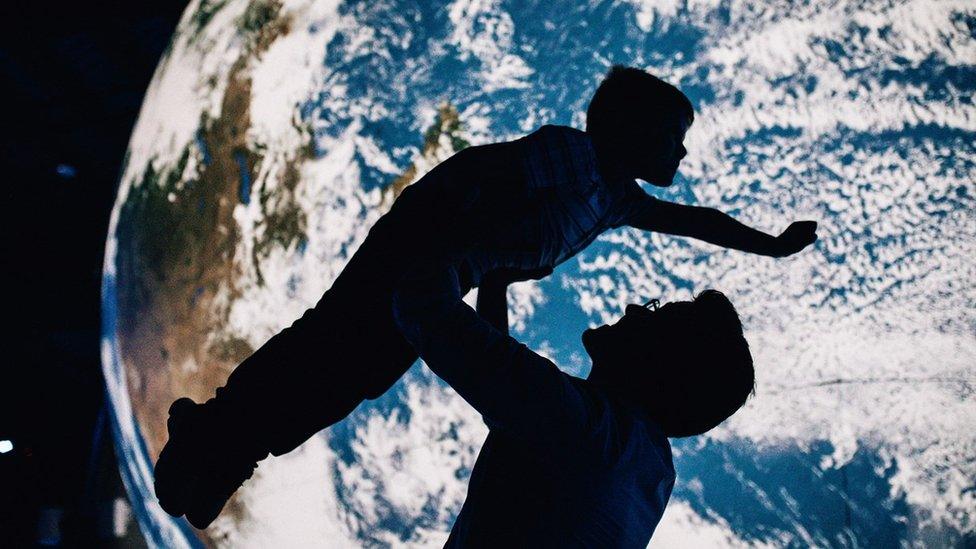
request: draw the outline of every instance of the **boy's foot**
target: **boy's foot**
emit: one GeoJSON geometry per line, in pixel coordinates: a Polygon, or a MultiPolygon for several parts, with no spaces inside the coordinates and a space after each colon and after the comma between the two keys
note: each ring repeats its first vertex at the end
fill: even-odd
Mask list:
{"type": "Polygon", "coordinates": [[[169,438],[156,463],[154,473],[154,486],[156,495],[163,510],[175,517],[186,515],[187,520],[198,529],[206,528],[218,515],[230,497],[253,473],[258,461],[268,456],[268,452],[247,447],[247,437],[228,432],[229,421],[222,421],[213,400],[200,405],[187,398],[180,398],[171,405],[167,423],[169,438]]]}

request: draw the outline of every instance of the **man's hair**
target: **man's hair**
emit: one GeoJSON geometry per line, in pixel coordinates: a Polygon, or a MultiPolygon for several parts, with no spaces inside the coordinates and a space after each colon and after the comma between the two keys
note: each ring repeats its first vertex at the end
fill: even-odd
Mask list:
{"type": "Polygon", "coordinates": [[[755,377],[752,358],[736,311],[724,294],[715,290],[706,290],[697,295],[686,313],[669,319],[669,324],[661,335],[668,345],[657,353],[655,359],[662,362],[654,380],[649,382],[664,385],[649,392],[647,405],[668,437],[682,437],[701,434],[718,425],[739,409],[754,390],[755,377]]]}
{"type": "Polygon", "coordinates": [[[675,120],[681,114],[690,120],[694,120],[694,110],[688,98],[674,86],[641,69],[617,65],[613,65],[594,94],[587,109],[586,130],[595,140],[617,145],[633,143],[666,120],[675,120]]]}

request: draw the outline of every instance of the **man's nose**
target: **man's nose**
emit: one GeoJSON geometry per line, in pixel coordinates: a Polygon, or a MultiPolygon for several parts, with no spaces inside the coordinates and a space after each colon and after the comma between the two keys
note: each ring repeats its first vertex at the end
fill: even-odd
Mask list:
{"type": "Polygon", "coordinates": [[[625,316],[628,316],[632,318],[638,318],[642,316],[651,314],[650,310],[638,304],[628,304],[625,308],[625,316]]]}

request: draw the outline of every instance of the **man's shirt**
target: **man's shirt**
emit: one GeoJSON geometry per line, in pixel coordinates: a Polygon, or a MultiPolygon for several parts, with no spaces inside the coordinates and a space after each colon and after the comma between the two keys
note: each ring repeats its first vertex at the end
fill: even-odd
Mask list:
{"type": "Polygon", "coordinates": [[[617,398],[588,381],[564,374],[552,363],[491,326],[460,299],[457,275],[451,268],[427,275],[405,279],[394,295],[394,316],[404,335],[430,367],[482,415],[490,431],[473,470],[466,500],[449,537],[447,547],[646,547],[668,501],[675,478],[669,443],[663,433],[639,408],[617,398]]]}
{"type": "MultiPolygon", "coordinates": [[[[486,188],[496,184],[504,190],[503,198],[484,210],[484,224],[491,229],[482,231],[482,237],[467,254],[464,267],[470,271],[473,285],[478,285],[484,273],[502,267],[532,270],[554,267],[575,255],[608,229],[628,225],[656,200],[643,191],[634,178],[608,182],[602,179],[598,170],[596,153],[589,134],[571,127],[546,125],[511,143],[518,148],[517,161],[512,167],[515,185],[492,181],[482,183],[486,188]]],[[[479,189],[484,196],[493,189],[479,189]]],[[[465,185],[464,181],[454,181],[454,185],[465,185]]]]}

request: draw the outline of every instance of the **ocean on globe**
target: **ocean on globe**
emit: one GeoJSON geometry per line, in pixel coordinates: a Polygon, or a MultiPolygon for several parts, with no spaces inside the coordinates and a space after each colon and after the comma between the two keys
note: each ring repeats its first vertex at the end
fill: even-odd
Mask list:
{"type": "Polygon", "coordinates": [[[498,0],[411,1],[195,0],[189,4],[151,81],[127,151],[107,241],[103,294],[103,355],[121,470],[144,535],[153,546],[310,547],[425,547],[442,545],[463,502],[472,465],[487,431],[479,415],[419,362],[390,391],[286,456],[265,460],[210,528],[199,532],[161,511],[152,491],[152,465],[166,440],[166,408],[179,396],[205,401],[239,362],[316,302],[402,188],[463,147],[518,138],[548,123],[584,128],[587,102],[611,63],[642,67],[684,90],[697,110],[685,143],[689,152],[671,189],[647,189],[665,200],[715,207],[774,235],[798,218],[820,221],[819,242],[786,260],[755,256],[687,239],[622,228],[608,233],[545,280],[513,286],[509,294],[514,336],[576,376],[590,369],[578,335],[586,328],[618,318],[627,303],[688,298],[707,287],[724,291],[738,308],[755,360],[758,388],[743,410],[707,435],[673,441],[677,483],[652,547],[780,546],[970,546],[976,542],[976,177],[976,5],[970,0],[898,0],[741,2],[725,0],[502,1],[498,0]]]}

